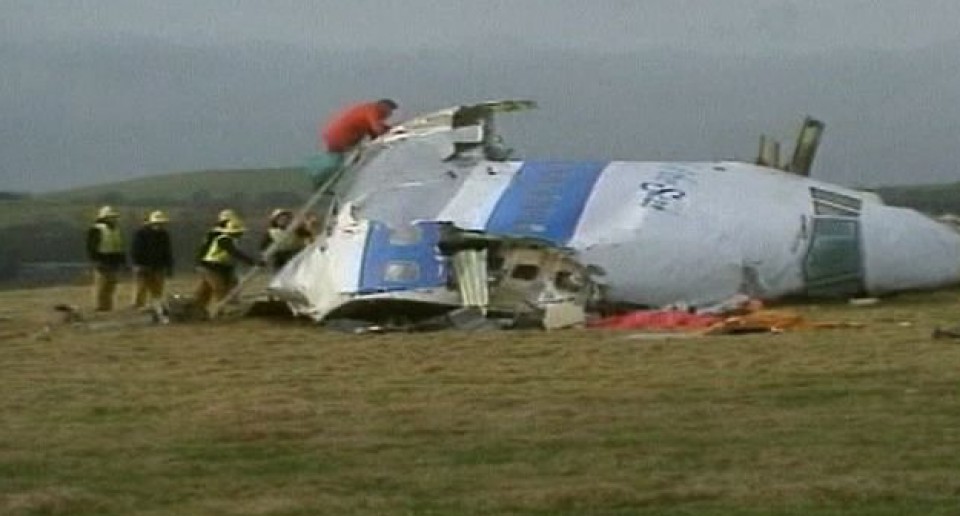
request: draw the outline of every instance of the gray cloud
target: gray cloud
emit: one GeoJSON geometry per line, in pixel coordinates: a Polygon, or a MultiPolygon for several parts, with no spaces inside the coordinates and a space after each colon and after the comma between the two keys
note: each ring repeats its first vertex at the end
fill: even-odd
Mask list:
{"type": "Polygon", "coordinates": [[[808,112],[827,121],[828,133],[815,170],[823,178],[855,184],[925,182],[955,179],[960,134],[960,40],[953,39],[960,2],[926,2],[783,2],[752,0],[703,1],[640,2],[505,2],[408,1],[392,3],[358,0],[349,3],[185,1],[158,3],[101,0],[84,2],[0,2],[5,15],[0,22],[0,114],[0,189],[47,189],[195,168],[296,164],[314,148],[315,122],[346,101],[388,95],[401,99],[404,114],[482,99],[519,96],[540,99],[542,111],[504,121],[510,138],[531,156],[661,159],[751,158],[760,131],[792,139],[799,117],[808,112]]]}
{"type": "Polygon", "coordinates": [[[8,36],[23,39],[70,38],[89,34],[108,35],[120,41],[129,34],[188,44],[232,44],[253,41],[283,43],[314,49],[376,49],[447,48],[462,43],[472,44],[497,38],[514,38],[528,46],[577,48],[609,51],[667,47],[706,51],[750,52],[823,50],[841,47],[882,48],[916,48],[955,36],[955,20],[960,18],[960,4],[952,0],[730,0],[601,0],[593,3],[576,0],[486,0],[480,3],[460,0],[407,0],[403,2],[316,0],[234,1],[226,0],[168,0],[162,3],[137,0],[8,0],[3,3],[2,31],[8,36]]]}

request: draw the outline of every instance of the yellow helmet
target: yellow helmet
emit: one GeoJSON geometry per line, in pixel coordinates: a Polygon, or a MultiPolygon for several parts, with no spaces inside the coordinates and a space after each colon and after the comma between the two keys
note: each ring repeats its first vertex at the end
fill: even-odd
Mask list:
{"type": "Polygon", "coordinates": [[[147,219],[147,222],[153,224],[158,224],[165,223],[169,222],[169,218],[162,210],[157,210],[150,213],[147,219]]]}
{"type": "Polygon", "coordinates": [[[239,234],[244,233],[246,229],[242,222],[238,219],[232,219],[227,221],[224,227],[220,229],[220,232],[227,234],[239,234]]]}
{"type": "Polygon", "coordinates": [[[238,220],[239,218],[235,211],[231,209],[225,209],[220,211],[218,215],[218,222],[226,222],[232,220],[238,220]]]}
{"type": "Polygon", "coordinates": [[[116,218],[120,216],[119,212],[109,205],[105,205],[100,208],[98,212],[98,218],[116,218]]]}

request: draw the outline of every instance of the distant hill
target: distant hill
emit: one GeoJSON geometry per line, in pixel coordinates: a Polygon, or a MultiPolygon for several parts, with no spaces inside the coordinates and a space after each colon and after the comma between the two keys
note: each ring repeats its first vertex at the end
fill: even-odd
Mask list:
{"type": "Polygon", "coordinates": [[[217,211],[228,207],[240,213],[250,229],[244,243],[248,249],[254,249],[266,225],[266,216],[276,207],[299,208],[310,194],[310,184],[302,170],[294,168],[208,170],[168,174],[38,195],[28,198],[0,198],[0,280],[14,276],[20,263],[41,262],[84,262],[84,234],[100,205],[110,204],[120,209],[120,225],[129,238],[148,212],[157,209],[165,210],[171,217],[170,227],[176,259],[181,270],[189,268],[198,243],[215,220],[217,211]]]}
{"type": "Polygon", "coordinates": [[[8,200],[0,199],[0,228],[35,223],[83,225],[90,221],[98,206],[105,204],[117,205],[132,224],[138,221],[143,212],[155,209],[165,209],[184,216],[203,216],[226,207],[253,212],[267,210],[273,207],[296,207],[308,198],[310,186],[302,169],[291,167],[285,168],[208,170],[159,175],[8,200]]]}
{"type": "Polygon", "coordinates": [[[56,192],[39,196],[45,201],[100,204],[173,204],[218,201],[234,201],[273,204],[270,198],[280,199],[286,194],[303,195],[309,190],[309,183],[302,168],[282,168],[215,170],[207,170],[166,174],[56,192]]]}
{"type": "Polygon", "coordinates": [[[872,190],[880,195],[887,204],[912,208],[935,215],[946,213],[960,214],[960,182],[954,183],[876,188],[872,190]]]}

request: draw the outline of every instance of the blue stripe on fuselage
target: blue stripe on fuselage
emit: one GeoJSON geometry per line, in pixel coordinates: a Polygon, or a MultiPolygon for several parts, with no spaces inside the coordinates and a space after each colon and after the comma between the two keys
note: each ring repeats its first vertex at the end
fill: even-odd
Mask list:
{"type": "Polygon", "coordinates": [[[419,230],[419,238],[409,243],[391,243],[391,228],[383,223],[372,221],[365,244],[362,258],[359,287],[357,292],[361,294],[435,287],[445,285],[445,266],[437,257],[436,246],[439,240],[439,224],[432,222],[422,222],[414,224],[419,230]],[[392,263],[405,267],[413,266],[417,270],[414,278],[391,279],[386,276],[387,269],[392,263]]]}
{"type": "Polygon", "coordinates": [[[572,237],[590,193],[608,162],[524,162],[498,201],[487,222],[485,230],[491,233],[541,238],[558,245],[565,245],[572,237]]]}

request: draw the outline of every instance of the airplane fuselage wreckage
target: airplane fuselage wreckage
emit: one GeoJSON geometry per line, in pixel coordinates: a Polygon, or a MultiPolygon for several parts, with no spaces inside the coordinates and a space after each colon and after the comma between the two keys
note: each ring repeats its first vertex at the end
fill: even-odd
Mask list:
{"type": "MultiPolygon", "coordinates": [[[[321,321],[335,315],[363,318],[372,313],[415,313],[436,308],[472,307],[481,312],[549,311],[556,306],[710,306],[739,295],[769,300],[785,297],[850,297],[947,286],[960,281],[960,233],[914,210],[886,206],[877,195],[806,178],[814,150],[802,135],[794,159],[802,170],[786,171],[777,166],[742,162],[668,162],[513,160],[494,129],[494,114],[535,107],[530,101],[503,101],[447,109],[401,123],[354,154],[326,191],[334,201],[326,235],[297,256],[271,280],[268,290],[299,314],[321,321]]],[[[758,163],[770,162],[769,146],[762,145],[758,163]]]]}

